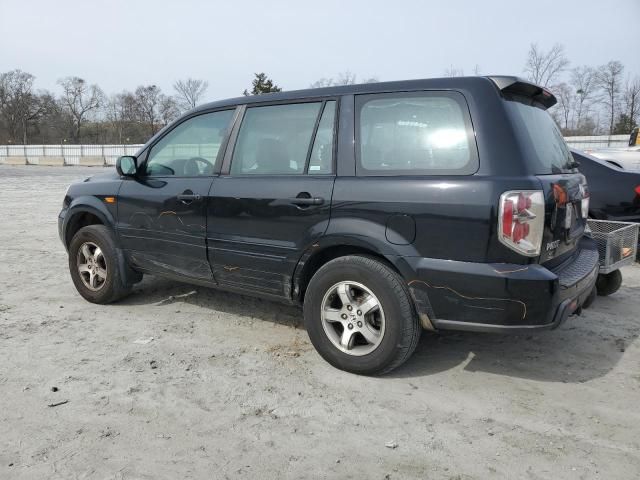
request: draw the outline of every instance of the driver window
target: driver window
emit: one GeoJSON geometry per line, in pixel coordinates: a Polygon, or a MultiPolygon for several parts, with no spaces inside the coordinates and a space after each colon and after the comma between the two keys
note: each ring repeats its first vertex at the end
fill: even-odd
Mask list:
{"type": "Polygon", "coordinates": [[[218,152],[227,130],[233,116],[233,109],[199,115],[185,121],[172,130],[151,148],[146,165],[146,174],[150,176],[183,176],[187,177],[212,175],[218,152]]]}

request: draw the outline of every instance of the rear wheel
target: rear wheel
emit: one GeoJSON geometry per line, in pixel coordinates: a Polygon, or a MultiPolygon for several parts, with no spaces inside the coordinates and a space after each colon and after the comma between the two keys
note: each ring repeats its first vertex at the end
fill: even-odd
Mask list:
{"type": "Polygon", "coordinates": [[[618,291],[622,283],[622,276],[620,270],[615,270],[607,274],[599,274],[596,283],[597,294],[601,296],[607,296],[612,294],[618,291]]]}
{"type": "Polygon", "coordinates": [[[388,372],[405,362],[416,348],[421,329],[404,281],[393,269],[374,258],[355,255],[338,258],[329,262],[319,269],[310,281],[304,300],[304,315],[306,328],[312,343],[323,358],[337,368],[358,374],[379,374],[388,372]]]}
{"type": "Polygon", "coordinates": [[[126,284],[126,278],[121,266],[124,262],[120,261],[112,232],[103,225],[91,225],[82,228],[74,236],[69,247],[69,267],[71,276],[75,286],[81,296],[92,303],[105,304],[119,299],[130,293],[130,285],[126,284]]]}

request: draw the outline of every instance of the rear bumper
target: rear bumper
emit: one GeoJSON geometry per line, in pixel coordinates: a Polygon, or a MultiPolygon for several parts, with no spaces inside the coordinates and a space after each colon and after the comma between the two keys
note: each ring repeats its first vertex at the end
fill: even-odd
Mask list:
{"type": "Polygon", "coordinates": [[[598,253],[594,241],[584,236],[572,257],[552,271],[540,265],[484,264],[410,257],[403,257],[396,263],[401,270],[408,269],[412,279],[408,283],[419,313],[427,315],[434,328],[476,331],[516,332],[555,328],[584,304],[594,288],[598,272],[598,253]]]}

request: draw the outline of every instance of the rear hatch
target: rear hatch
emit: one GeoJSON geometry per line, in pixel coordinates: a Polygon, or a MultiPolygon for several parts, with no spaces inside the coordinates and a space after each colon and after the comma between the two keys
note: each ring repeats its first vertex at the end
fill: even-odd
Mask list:
{"type": "Polygon", "coordinates": [[[568,148],[557,125],[546,110],[550,106],[555,103],[555,99],[548,91],[524,82],[527,89],[515,87],[505,93],[506,104],[522,149],[522,155],[530,172],[535,175],[540,182],[545,204],[545,217],[539,261],[550,266],[560,263],[574,251],[586,228],[589,195],[585,177],[577,171],[577,165],[568,148]]]}

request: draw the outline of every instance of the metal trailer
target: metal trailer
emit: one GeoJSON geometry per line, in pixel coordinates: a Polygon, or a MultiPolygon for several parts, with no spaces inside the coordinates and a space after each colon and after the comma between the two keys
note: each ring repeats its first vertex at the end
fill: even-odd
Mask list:
{"type": "Polygon", "coordinates": [[[596,285],[598,295],[606,296],[616,292],[620,288],[622,281],[621,267],[633,264],[637,255],[639,224],[626,222],[589,219],[587,223],[589,235],[596,241],[599,253],[599,259],[600,265],[598,279],[596,285]]]}

